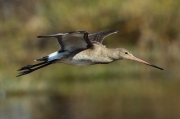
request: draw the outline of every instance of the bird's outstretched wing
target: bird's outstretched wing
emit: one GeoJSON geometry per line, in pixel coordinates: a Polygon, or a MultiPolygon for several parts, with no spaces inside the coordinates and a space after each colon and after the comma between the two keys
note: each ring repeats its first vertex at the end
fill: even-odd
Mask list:
{"type": "Polygon", "coordinates": [[[108,30],[106,31],[101,31],[97,33],[92,34],[88,34],[90,35],[88,36],[90,41],[94,41],[97,42],[102,43],[104,39],[108,36],[119,32],[116,30],[108,30]]]}
{"type": "Polygon", "coordinates": [[[90,34],[86,31],[70,31],[72,32],[68,32],[55,34],[50,35],[38,36],[38,38],[42,38],[53,37],[57,38],[58,41],[60,45],[62,51],[66,50],[67,51],[71,51],[69,52],[79,49],[85,49],[90,47],[94,47],[93,46],[91,42],[88,37],[88,34],[90,34]]]}

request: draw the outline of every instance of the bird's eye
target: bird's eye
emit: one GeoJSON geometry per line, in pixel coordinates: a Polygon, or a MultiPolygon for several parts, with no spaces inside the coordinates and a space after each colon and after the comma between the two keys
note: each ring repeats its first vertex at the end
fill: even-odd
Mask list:
{"type": "Polygon", "coordinates": [[[125,52],[125,54],[128,54],[128,52],[125,52]]]}

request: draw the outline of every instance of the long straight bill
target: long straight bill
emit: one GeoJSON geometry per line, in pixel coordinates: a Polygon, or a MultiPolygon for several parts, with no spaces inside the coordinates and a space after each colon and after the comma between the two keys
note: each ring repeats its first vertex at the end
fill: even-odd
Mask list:
{"type": "Polygon", "coordinates": [[[164,69],[157,66],[149,63],[138,58],[134,56],[132,59],[132,60],[140,62],[153,67],[161,70],[165,70],[164,69]]]}

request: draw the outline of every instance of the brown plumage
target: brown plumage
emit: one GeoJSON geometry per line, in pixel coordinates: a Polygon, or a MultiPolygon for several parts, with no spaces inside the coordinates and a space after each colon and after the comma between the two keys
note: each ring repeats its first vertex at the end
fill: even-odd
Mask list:
{"type": "Polygon", "coordinates": [[[55,63],[64,63],[74,65],[79,65],[84,66],[96,64],[105,64],[110,63],[116,60],[126,59],[133,60],[137,61],[156,68],[163,70],[163,69],[159,67],[149,63],[137,58],[130,53],[130,52],[123,48],[118,48],[110,49],[105,47],[102,43],[105,38],[110,35],[118,33],[118,31],[114,30],[108,30],[106,31],[102,31],[97,33],[91,34],[90,34],[86,31],[75,31],[63,33],[54,34],[52,35],[38,36],[38,38],[44,38],[53,37],[57,38],[58,42],[60,46],[60,50],[36,60],[34,61],[40,61],[42,62],[32,65],[28,65],[21,68],[17,71],[21,71],[18,76],[21,76],[32,72],[49,65],[55,63]]]}

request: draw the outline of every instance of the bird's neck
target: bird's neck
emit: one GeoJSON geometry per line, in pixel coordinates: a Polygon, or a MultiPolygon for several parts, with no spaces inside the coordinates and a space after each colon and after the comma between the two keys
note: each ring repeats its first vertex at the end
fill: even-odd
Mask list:
{"type": "Polygon", "coordinates": [[[116,60],[122,59],[123,58],[119,57],[119,52],[117,48],[113,49],[107,49],[108,54],[107,52],[109,58],[113,60],[113,61],[116,60]]]}

